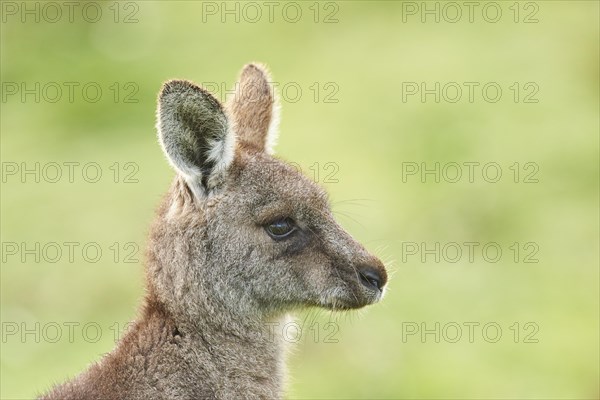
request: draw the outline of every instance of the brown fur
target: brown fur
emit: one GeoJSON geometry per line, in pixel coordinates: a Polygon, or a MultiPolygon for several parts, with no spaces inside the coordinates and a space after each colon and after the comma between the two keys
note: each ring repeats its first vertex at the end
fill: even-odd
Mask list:
{"type": "Polygon", "coordinates": [[[314,306],[340,310],[362,307],[380,300],[387,278],[384,266],[338,225],[331,214],[325,192],[286,163],[272,157],[268,151],[277,105],[269,88],[267,72],[262,66],[252,64],[243,68],[237,93],[224,108],[206,91],[185,80],[166,83],[159,98],[159,138],[169,160],[178,173],[158,210],[149,238],[146,267],[146,296],[141,316],[112,352],[74,379],[58,386],[41,398],[48,399],[124,399],[281,398],[284,373],[284,343],[280,336],[270,334],[270,323],[282,320],[289,311],[314,306]],[[296,229],[285,239],[274,238],[267,232],[269,225],[284,218],[292,220],[296,229]],[[253,91],[253,101],[244,103],[243,88],[253,91]]]}

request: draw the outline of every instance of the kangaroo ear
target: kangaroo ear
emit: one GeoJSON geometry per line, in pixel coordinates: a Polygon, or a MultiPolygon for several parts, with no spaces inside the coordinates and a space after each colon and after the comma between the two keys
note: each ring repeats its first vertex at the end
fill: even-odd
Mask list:
{"type": "Polygon", "coordinates": [[[218,100],[205,90],[188,81],[178,80],[174,80],[164,83],[159,96],[157,115],[158,119],[157,125],[159,140],[164,152],[172,166],[183,176],[193,193],[198,197],[203,196],[219,184],[224,176],[226,170],[233,160],[235,144],[235,136],[229,125],[228,120],[222,107],[218,100]]]}
{"type": "Polygon", "coordinates": [[[248,64],[243,68],[234,94],[227,102],[227,108],[232,118],[239,141],[244,145],[272,154],[278,133],[279,115],[279,104],[274,92],[271,87],[270,82],[271,78],[266,68],[258,64],[248,64]]]}

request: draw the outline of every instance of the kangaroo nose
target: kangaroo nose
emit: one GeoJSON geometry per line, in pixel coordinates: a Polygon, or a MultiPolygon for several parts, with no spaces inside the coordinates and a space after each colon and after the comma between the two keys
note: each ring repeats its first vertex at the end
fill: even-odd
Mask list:
{"type": "Polygon", "coordinates": [[[386,277],[381,274],[378,270],[373,267],[369,266],[359,266],[358,269],[359,276],[362,284],[371,289],[375,288],[380,291],[381,291],[386,282],[386,277]]]}

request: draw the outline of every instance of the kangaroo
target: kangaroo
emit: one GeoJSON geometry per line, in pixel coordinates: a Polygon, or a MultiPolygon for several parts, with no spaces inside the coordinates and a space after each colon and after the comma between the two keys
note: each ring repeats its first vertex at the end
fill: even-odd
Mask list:
{"type": "Polygon", "coordinates": [[[388,277],[384,265],[337,224],[332,215],[325,191],[293,167],[271,155],[277,135],[279,106],[267,69],[259,64],[248,64],[242,70],[235,92],[224,105],[203,88],[184,80],[171,80],[164,84],[158,97],[157,126],[159,142],[176,175],[158,210],[150,231],[145,263],[146,293],[139,317],[112,351],[75,378],[55,387],[41,399],[274,399],[283,397],[285,342],[281,336],[272,334],[274,324],[284,320],[289,313],[307,307],[319,307],[331,310],[355,309],[380,301],[388,277]]]}

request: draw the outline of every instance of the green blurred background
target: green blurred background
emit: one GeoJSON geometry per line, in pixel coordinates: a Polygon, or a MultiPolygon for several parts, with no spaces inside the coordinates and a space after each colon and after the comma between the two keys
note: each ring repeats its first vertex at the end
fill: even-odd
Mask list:
{"type": "MultiPolygon", "coordinates": [[[[415,3],[363,1],[275,3],[271,22],[266,4],[181,1],[101,2],[101,20],[91,23],[82,17],[83,3],[77,3],[71,23],[65,5],[60,19],[45,3],[27,2],[41,20],[21,9],[25,3],[2,2],[2,68],[1,153],[3,169],[1,204],[3,255],[1,270],[1,398],[29,398],[77,372],[113,347],[115,333],[134,317],[143,293],[142,259],[146,236],[153,212],[173,176],[155,140],[155,96],[163,80],[182,77],[212,87],[222,99],[245,62],[266,62],[282,92],[282,118],[277,155],[297,162],[328,189],[340,223],[386,262],[394,275],[383,303],[346,315],[311,311],[298,319],[320,324],[318,341],[307,325],[289,360],[288,398],[599,398],[598,55],[598,1],[477,2],[470,22],[467,7],[458,3],[463,15],[456,23],[456,7],[440,2],[415,3]],[[497,183],[487,183],[478,167],[471,183],[464,167],[462,179],[452,184],[450,168],[437,184],[432,175],[403,177],[403,163],[436,164],[497,163],[504,173],[497,183]],[[57,261],[22,259],[8,251],[9,243],[24,243],[29,249],[37,244],[79,242],[72,264],[66,253],[57,261]],[[56,183],[7,173],[13,165],[31,167],[61,164],[63,177],[56,183]],[[464,91],[456,103],[452,84],[436,103],[434,94],[406,96],[407,82],[425,83],[429,89],[455,81],[464,91]],[[451,247],[436,260],[426,249],[458,242],[464,252],[456,263],[451,247]],[[94,162],[102,168],[102,178],[94,184],[83,180],[81,166],[94,162]],[[81,245],[94,242],[104,251],[97,263],[82,260],[81,245]],[[490,81],[502,87],[502,97],[495,103],[482,98],[481,87],[490,81]],[[486,261],[481,250],[485,243],[497,243],[503,251],[499,262],[486,261]],[[39,103],[31,93],[21,97],[21,83],[33,89],[40,82],[39,103]],[[408,328],[436,330],[441,336],[409,334],[408,328]],[[78,162],[72,183],[68,181],[66,162],[78,162]],[[463,82],[477,82],[472,103],[463,82]],[[478,242],[472,262],[463,243],[478,242]],[[329,321],[340,329],[325,341],[329,321]],[[523,181],[537,166],[536,183],[523,181]],[[76,82],[72,101],[68,97],[68,82],[76,82]],[[467,322],[478,324],[470,341],[467,322]],[[95,102],[85,100],[94,97],[98,85],[103,95],[95,102]],[[423,11],[439,7],[439,19],[423,11]],[[455,343],[456,325],[462,327],[462,335],[455,343]],[[514,178],[515,161],[520,172],[517,184],[514,178]],[[54,82],[64,90],[57,99],[54,82]],[[494,343],[496,325],[503,331],[494,343]],[[70,341],[68,324],[76,324],[70,341]],[[121,249],[116,260],[112,243],[121,249]],[[133,249],[133,263],[124,262],[133,249]],[[497,7],[503,14],[494,24],[497,7]]],[[[94,20],[96,7],[89,6],[86,19],[94,20]]]]}

